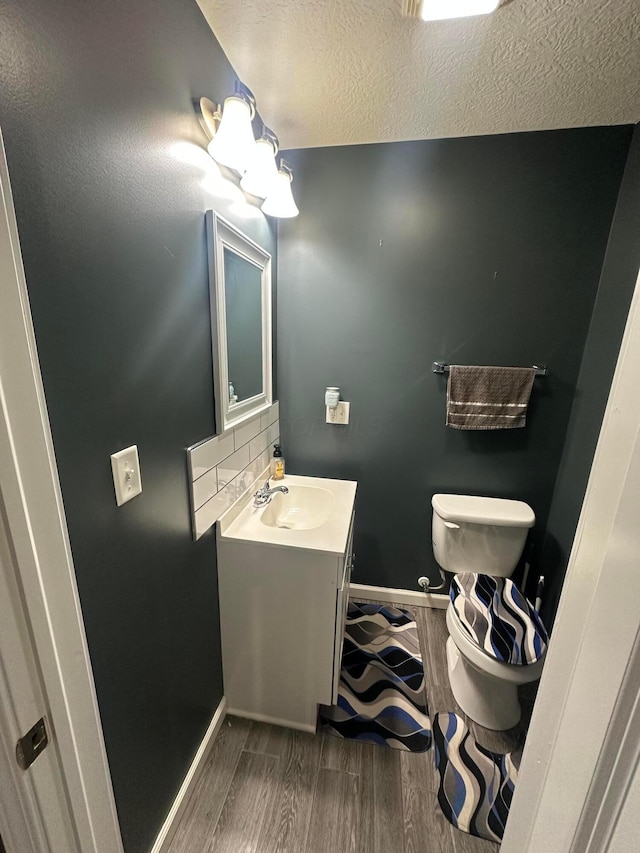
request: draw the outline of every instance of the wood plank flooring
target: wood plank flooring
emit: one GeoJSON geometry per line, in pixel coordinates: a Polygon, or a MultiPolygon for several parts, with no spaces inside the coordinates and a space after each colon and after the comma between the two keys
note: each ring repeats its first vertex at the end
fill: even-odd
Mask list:
{"type": "MultiPolygon", "coordinates": [[[[168,853],[497,853],[499,845],[458,832],[443,818],[436,797],[438,783],[432,751],[417,754],[339,739],[323,734],[313,735],[228,716],[177,829],[168,853]]],[[[446,672],[445,642],[447,635],[444,611],[410,606],[417,622],[424,658],[429,714],[446,710],[460,712],[451,693],[446,672]]],[[[512,732],[497,734],[470,723],[478,742],[495,751],[509,751],[522,744],[536,692],[530,691],[523,697],[523,723],[512,732]]]]}

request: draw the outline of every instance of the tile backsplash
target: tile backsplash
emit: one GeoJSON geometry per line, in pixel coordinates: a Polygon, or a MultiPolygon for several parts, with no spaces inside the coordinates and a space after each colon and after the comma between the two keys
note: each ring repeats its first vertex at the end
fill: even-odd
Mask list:
{"type": "Polygon", "coordinates": [[[248,489],[252,488],[269,464],[272,454],[272,447],[279,439],[279,405],[277,401],[267,410],[221,435],[202,442],[188,449],[187,454],[190,479],[194,538],[199,539],[248,489]]]}

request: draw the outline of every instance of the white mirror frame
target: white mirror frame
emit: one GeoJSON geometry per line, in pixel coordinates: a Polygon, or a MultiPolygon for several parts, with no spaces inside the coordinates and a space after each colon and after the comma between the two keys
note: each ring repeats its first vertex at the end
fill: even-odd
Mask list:
{"type": "Polygon", "coordinates": [[[209,281],[215,406],[217,434],[223,433],[272,405],[272,302],[271,255],[229,222],[214,211],[206,212],[209,265],[209,281]],[[227,342],[224,267],[224,251],[225,247],[261,270],[262,316],[262,350],[263,372],[262,393],[234,404],[230,403],[228,391],[229,381],[227,342]]]}

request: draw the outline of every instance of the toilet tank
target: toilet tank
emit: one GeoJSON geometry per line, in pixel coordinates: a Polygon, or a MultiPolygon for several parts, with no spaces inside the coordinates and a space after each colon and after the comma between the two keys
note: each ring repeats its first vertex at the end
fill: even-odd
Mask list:
{"type": "Polygon", "coordinates": [[[525,545],[528,531],[535,524],[535,513],[525,502],[511,500],[449,494],[435,494],[432,499],[432,540],[435,559],[444,570],[452,573],[468,571],[502,577],[510,577],[517,565],[525,545]]]}

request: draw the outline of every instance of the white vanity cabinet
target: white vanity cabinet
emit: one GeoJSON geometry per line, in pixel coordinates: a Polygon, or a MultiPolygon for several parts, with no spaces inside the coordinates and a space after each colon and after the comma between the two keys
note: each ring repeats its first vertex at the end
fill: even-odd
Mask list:
{"type": "MultiPolygon", "coordinates": [[[[294,503],[301,491],[294,486],[332,490],[333,500],[326,520],[311,529],[294,527],[301,515],[290,509],[283,523],[292,518],[291,528],[267,526],[260,520],[265,509],[254,509],[250,503],[220,521],[217,542],[224,689],[230,714],[314,732],[319,704],[332,704],[336,701],[352,562],[355,483],[288,476],[283,483],[290,486],[289,503],[294,503]]],[[[268,517],[275,517],[288,502],[281,496],[268,517]]]]}

